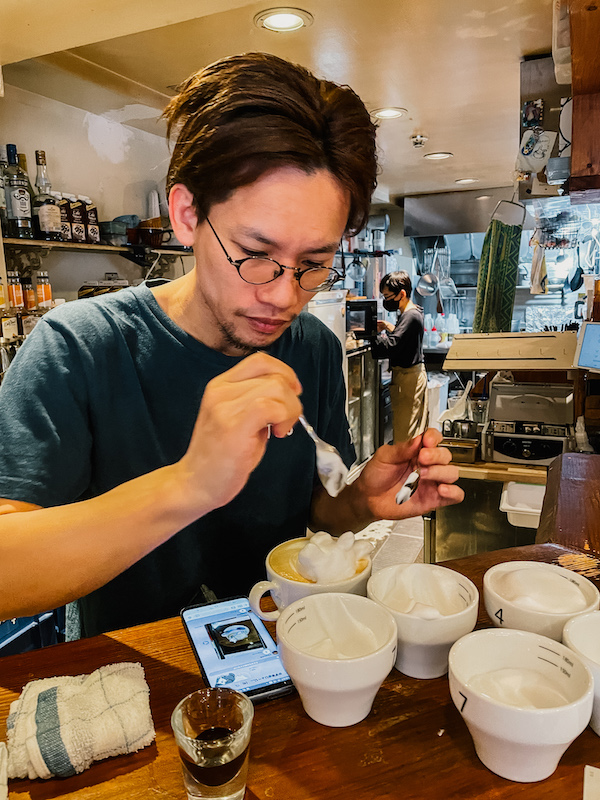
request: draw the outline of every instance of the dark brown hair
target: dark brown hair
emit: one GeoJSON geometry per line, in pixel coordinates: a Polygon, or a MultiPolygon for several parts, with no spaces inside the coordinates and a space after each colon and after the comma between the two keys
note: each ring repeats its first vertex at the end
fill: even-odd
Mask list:
{"type": "Polygon", "coordinates": [[[349,87],[318,79],[303,67],[266,53],[251,53],[224,58],[199,71],[183,82],[163,113],[168,123],[168,135],[177,134],[167,178],[167,193],[175,183],[183,183],[193,193],[199,220],[203,220],[213,204],[226,200],[237,188],[252,183],[269,170],[282,166],[292,166],[309,173],[319,169],[328,169],[349,193],[350,208],[346,232],[353,234],[363,229],[368,219],[370,199],[376,184],[377,166],[375,142],[376,129],[362,101],[349,87]]]}
{"type": "Polygon", "coordinates": [[[412,283],[409,274],[405,271],[398,271],[384,275],[380,282],[380,292],[383,293],[386,288],[395,295],[399,294],[401,290],[405,291],[408,298],[411,299],[412,289],[412,283]]]}

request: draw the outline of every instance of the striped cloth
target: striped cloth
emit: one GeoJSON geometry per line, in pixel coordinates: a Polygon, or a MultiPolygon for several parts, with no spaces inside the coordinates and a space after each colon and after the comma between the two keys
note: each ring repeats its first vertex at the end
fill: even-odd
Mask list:
{"type": "Polygon", "coordinates": [[[152,743],[155,733],[149,706],[149,691],[141,664],[124,662],[103,666],[89,675],[67,676],[32,681],[25,686],[19,698],[11,704],[7,725],[8,751],[8,778],[49,778],[53,776],[69,777],[83,771],[94,761],[136,751],[152,743]]]}

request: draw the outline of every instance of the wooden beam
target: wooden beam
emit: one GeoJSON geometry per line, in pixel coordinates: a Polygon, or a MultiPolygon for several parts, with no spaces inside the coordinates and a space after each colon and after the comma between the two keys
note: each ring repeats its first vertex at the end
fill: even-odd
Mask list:
{"type": "Polygon", "coordinates": [[[570,0],[569,6],[572,65],[572,89],[573,95],[591,94],[600,93],[600,0],[570,0]]]}

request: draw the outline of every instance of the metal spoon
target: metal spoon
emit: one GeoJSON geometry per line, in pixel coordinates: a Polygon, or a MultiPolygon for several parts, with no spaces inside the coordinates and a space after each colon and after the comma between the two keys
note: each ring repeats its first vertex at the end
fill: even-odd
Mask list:
{"type": "MultiPolygon", "coordinates": [[[[347,484],[347,479],[349,472],[338,450],[332,445],[327,443],[319,437],[303,415],[299,416],[299,421],[315,444],[317,471],[322,484],[330,496],[336,497],[347,484]]],[[[400,505],[407,501],[417,489],[420,477],[419,471],[412,471],[396,496],[396,503],[400,505]]]]}
{"type": "Polygon", "coordinates": [[[349,471],[344,462],[338,450],[332,445],[325,442],[319,437],[303,415],[299,416],[299,421],[315,444],[317,473],[324,487],[330,496],[336,497],[346,485],[349,471]]]}

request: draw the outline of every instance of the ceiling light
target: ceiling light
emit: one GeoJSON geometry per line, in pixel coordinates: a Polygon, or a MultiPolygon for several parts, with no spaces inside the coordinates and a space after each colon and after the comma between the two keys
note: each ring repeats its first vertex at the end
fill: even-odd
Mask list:
{"type": "Polygon", "coordinates": [[[463,179],[459,179],[455,180],[455,183],[464,185],[467,184],[471,184],[479,181],[479,179],[475,178],[461,178],[463,179]]]}
{"type": "Polygon", "coordinates": [[[490,199],[491,196],[487,194],[484,194],[477,196],[476,200],[483,200],[490,199]]]}
{"type": "Polygon", "coordinates": [[[287,7],[277,7],[262,11],[254,17],[254,23],[257,27],[279,32],[291,32],[312,24],[313,18],[310,13],[300,9],[287,7]]]}
{"type": "Polygon", "coordinates": [[[433,160],[441,160],[453,157],[453,154],[449,152],[433,152],[422,156],[426,159],[433,160]]]}
{"type": "Polygon", "coordinates": [[[372,116],[373,116],[379,119],[395,119],[407,114],[407,109],[399,107],[383,107],[376,109],[372,112],[372,116]]]}

